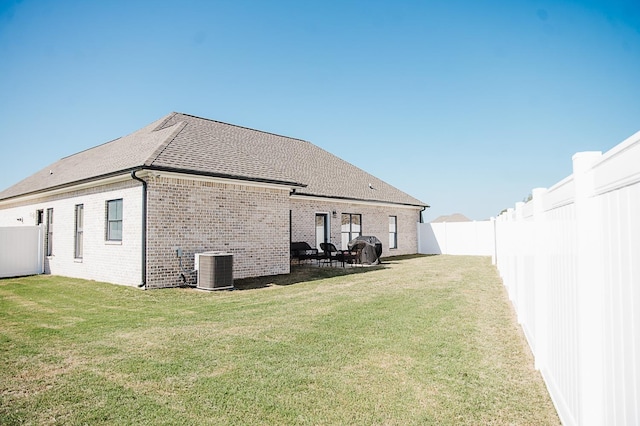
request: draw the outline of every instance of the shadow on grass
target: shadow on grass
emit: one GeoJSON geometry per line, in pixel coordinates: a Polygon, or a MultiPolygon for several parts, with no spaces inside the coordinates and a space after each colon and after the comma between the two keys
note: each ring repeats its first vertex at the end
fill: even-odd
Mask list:
{"type": "Polygon", "coordinates": [[[429,257],[438,256],[438,254],[407,254],[409,255],[404,255],[385,257],[381,259],[382,263],[391,263],[389,264],[397,263],[398,261],[415,259],[429,257]]]}
{"type": "Polygon", "coordinates": [[[234,288],[241,290],[246,290],[263,288],[271,286],[285,286],[290,285],[340,276],[360,274],[382,269],[386,268],[384,263],[372,266],[354,267],[349,267],[345,268],[339,267],[322,267],[307,265],[291,265],[291,272],[288,274],[260,277],[249,278],[234,280],[234,288]]]}
{"type": "Polygon", "coordinates": [[[377,265],[356,267],[324,267],[301,264],[302,265],[291,265],[291,273],[272,276],[257,277],[234,280],[234,288],[240,290],[258,289],[276,285],[277,286],[284,286],[339,276],[359,274],[365,273],[386,268],[386,265],[396,264],[404,260],[435,256],[435,254],[413,254],[381,258],[381,263],[377,265]]]}

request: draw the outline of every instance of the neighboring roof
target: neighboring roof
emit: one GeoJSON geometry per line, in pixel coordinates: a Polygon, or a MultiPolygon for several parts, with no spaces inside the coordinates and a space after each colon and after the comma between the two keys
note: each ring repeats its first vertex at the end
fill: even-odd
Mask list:
{"type": "Polygon", "coordinates": [[[453,213],[455,214],[447,215],[442,215],[431,221],[431,223],[450,222],[470,222],[471,220],[462,214],[458,213],[453,213]]]}
{"type": "Polygon", "coordinates": [[[172,113],[129,135],[64,158],[0,193],[0,200],[117,174],[140,168],[163,170],[280,184],[298,187],[297,194],[327,197],[386,202],[422,206],[427,205],[309,142],[179,113],[172,113]]]}

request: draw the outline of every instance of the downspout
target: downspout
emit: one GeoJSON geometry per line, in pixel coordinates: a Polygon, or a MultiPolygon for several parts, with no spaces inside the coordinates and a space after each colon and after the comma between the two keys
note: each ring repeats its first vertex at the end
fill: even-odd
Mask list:
{"type": "Polygon", "coordinates": [[[136,176],[136,171],[140,171],[140,169],[131,171],[131,175],[132,179],[136,180],[142,183],[142,249],[141,262],[142,266],[141,275],[141,283],[138,287],[146,289],[146,263],[147,241],[147,182],[144,180],[136,176]]]}
{"type": "Polygon", "coordinates": [[[423,220],[423,212],[430,206],[423,206],[421,210],[419,212],[419,223],[417,226],[418,231],[417,235],[418,241],[418,254],[422,253],[422,227],[419,225],[424,223],[423,220]]]}

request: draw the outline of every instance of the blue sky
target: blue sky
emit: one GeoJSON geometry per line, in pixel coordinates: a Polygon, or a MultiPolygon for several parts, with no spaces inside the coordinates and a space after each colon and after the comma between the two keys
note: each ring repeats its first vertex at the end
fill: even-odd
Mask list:
{"type": "Polygon", "coordinates": [[[4,189],[62,157],[132,132],[174,110],[310,141],[433,206],[424,214],[427,222],[442,214],[462,213],[475,220],[487,219],[526,197],[534,187],[549,187],[571,173],[571,156],[578,151],[606,151],[640,129],[640,0],[560,1],[528,0],[482,1],[242,1],[140,1],[0,0],[0,189],[4,189]]]}

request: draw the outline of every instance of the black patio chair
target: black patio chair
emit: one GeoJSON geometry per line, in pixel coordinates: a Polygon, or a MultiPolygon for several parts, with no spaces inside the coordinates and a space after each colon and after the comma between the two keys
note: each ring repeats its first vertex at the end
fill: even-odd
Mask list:
{"type": "Polygon", "coordinates": [[[344,251],[338,250],[334,244],[330,243],[320,243],[320,247],[323,252],[320,256],[320,261],[325,263],[329,263],[329,266],[331,266],[333,261],[341,262],[344,268],[346,263],[352,263],[356,258],[355,254],[348,250],[344,251]]]}
{"type": "Polygon", "coordinates": [[[361,241],[356,241],[352,243],[354,244],[349,243],[349,263],[354,264],[362,264],[362,252],[368,243],[361,241]]]}
{"type": "Polygon", "coordinates": [[[320,248],[323,252],[319,254],[319,262],[323,264],[329,264],[329,266],[332,266],[333,261],[340,261],[339,256],[338,257],[339,252],[333,243],[320,243],[320,248]]]}

